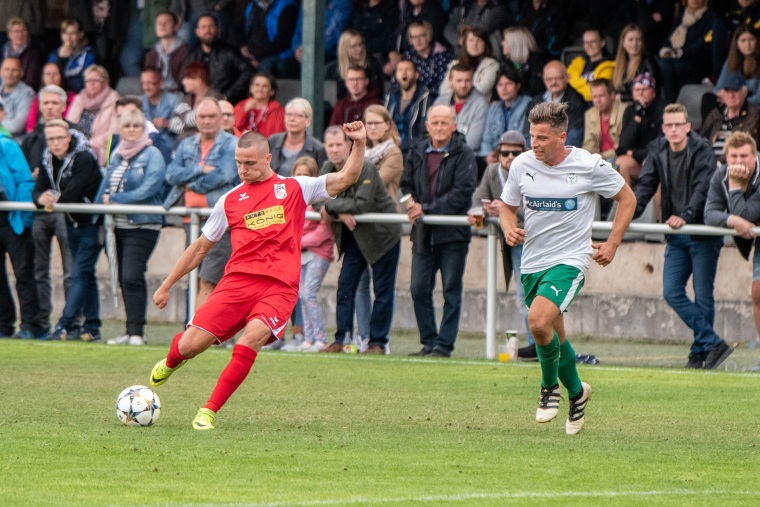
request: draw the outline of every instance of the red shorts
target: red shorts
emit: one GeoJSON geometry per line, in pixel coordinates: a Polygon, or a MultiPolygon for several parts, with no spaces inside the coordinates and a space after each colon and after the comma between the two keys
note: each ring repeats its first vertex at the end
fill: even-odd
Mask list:
{"type": "Polygon", "coordinates": [[[268,342],[281,338],[298,299],[298,290],[294,289],[277,279],[266,276],[240,273],[233,273],[225,275],[204,304],[195,313],[187,324],[207,331],[217,338],[217,343],[222,343],[237,334],[250,320],[259,319],[270,328],[272,336],[268,342]]]}

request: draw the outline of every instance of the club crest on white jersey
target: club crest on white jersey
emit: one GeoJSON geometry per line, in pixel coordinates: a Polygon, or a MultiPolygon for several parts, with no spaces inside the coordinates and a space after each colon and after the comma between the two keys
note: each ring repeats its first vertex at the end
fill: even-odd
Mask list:
{"type": "Polygon", "coordinates": [[[276,198],[279,199],[284,199],[288,196],[287,195],[286,187],[284,183],[278,183],[274,184],[274,193],[276,198]]]}

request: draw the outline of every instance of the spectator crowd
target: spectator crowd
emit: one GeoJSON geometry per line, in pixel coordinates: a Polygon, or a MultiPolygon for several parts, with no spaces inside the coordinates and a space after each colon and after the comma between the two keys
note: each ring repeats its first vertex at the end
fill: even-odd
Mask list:
{"type": "MultiPolygon", "coordinates": [[[[760,129],[760,0],[460,0],[327,0],[324,15],[325,78],[336,82],[337,102],[327,104],[326,125],[313,125],[312,104],[302,98],[278,101],[278,80],[301,77],[303,9],[297,0],[211,1],[127,0],[69,0],[56,45],[45,46],[46,1],[4,0],[0,14],[0,200],[31,202],[51,212],[57,203],[148,204],[209,207],[239,183],[234,156],[238,136],[256,130],[270,140],[271,166],[279,177],[317,175],[341,170],[352,148],[338,125],[362,119],[367,129],[367,151],[359,182],[316,210],[322,219],[307,226],[303,240],[301,288],[293,320],[294,337],[285,350],[338,352],[351,342],[367,353],[387,354],[402,230],[399,226],[355,221],[361,213],[407,213],[413,245],[411,290],[423,354],[448,358],[454,349],[462,307],[463,273],[473,229],[465,226],[429,226],[418,219],[425,215],[463,215],[476,227],[482,217],[499,215],[499,199],[513,159],[530,148],[529,110],[543,101],[568,103],[567,144],[595,153],[615,166],[638,196],[637,214],[672,226],[705,223],[705,208],[714,210],[708,222],[738,229],[750,240],[746,225],[760,223],[755,167],[747,174],[732,166],[742,163],[729,149],[755,151],[760,129]],[[328,340],[316,297],[336,250],[342,262],[337,291],[336,336],[328,340]],[[445,303],[440,322],[436,321],[432,296],[437,272],[441,277],[445,303]],[[117,83],[122,79],[140,80],[142,96],[120,96],[117,83]],[[701,101],[686,108],[676,102],[700,90],[701,101]],[[309,134],[310,126],[326,133],[321,140],[309,134]],[[726,182],[726,197],[720,191],[719,173],[726,182]],[[733,192],[745,196],[740,207],[733,192]]],[[[0,336],[99,341],[101,324],[95,266],[105,239],[114,242],[119,283],[127,317],[124,334],[107,340],[114,344],[143,345],[147,298],[146,269],[166,221],[160,215],[128,214],[105,219],[87,214],[0,212],[0,245],[15,273],[20,328],[4,265],[0,280],[0,336]],[[51,247],[54,237],[61,249],[66,301],[58,323],[51,325],[51,247]]],[[[711,369],[712,355],[730,353],[713,329],[713,284],[721,244],[713,239],[673,235],[665,252],[665,299],[696,335],[687,366],[711,369]],[[694,277],[694,302],[684,291],[690,275],[694,277]]],[[[229,231],[202,262],[197,305],[202,305],[221,278],[231,251],[229,231]]],[[[501,242],[506,283],[513,274],[520,298],[520,249],[501,242]]],[[[760,291],[753,288],[755,319],[760,330],[760,291]]],[[[535,359],[531,337],[519,356],[535,359]]],[[[755,255],[755,279],[760,281],[760,256],[755,255]]],[[[615,211],[602,201],[601,218],[615,211]]]]}

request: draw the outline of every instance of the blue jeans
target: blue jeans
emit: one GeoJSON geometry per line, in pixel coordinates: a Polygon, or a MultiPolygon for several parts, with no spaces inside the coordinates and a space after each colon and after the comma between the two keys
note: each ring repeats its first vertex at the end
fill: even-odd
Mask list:
{"type": "Polygon", "coordinates": [[[418,328],[422,345],[431,349],[437,348],[450,353],[454,348],[460,320],[463,285],[463,278],[469,242],[452,242],[426,248],[424,252],[414,251],[412,260],[411,291],[418,328]],[[433,299],[433,293],[435,286],[435,277],[439,270],[441,274],[444,303],[440,331],[437,327],[433,299]]]}
{"type": "Polygon", "coordinates": [[[527,342],[533,345],[534,341],[528,325],[528,309],[524,300],[524,288],[521,281],[521,259],[523,248],[523,244],[511,247],[502,239],[503,243],[502,253],[506,287],[509,288],[509,272],[511,270],[514,278],[517,304],[523,320],[527,335],[527,342]]]}
{"type": "Polygon", "coordinates": [[[301,267],[301,276],[299,290],[299,304],[302,316],[305,340],[312,343],[317,342],[325,343],[327,339],[321,307],[318,298],[319,292],[331,262],[316,255],[301,267]]]}
{"type": "MultiPolygon", "coordinates": [[[[375,297],[370,318],[369,345],[375,345],[383,347],[388,343],[393,314],[395,293],[395,282],[400,250],[400,241],[371,266],[372,278],[375,297]]],[[[356,291],[362,272],[366,269],[368,264],[355,241],[353,235],[344,231],[343,242],[344,251],[343,262],[338,282],[336,312],[336,318],[337,330],[335,336],[336,342],[343,343],[347,337],[353,337],[353,326],[356,291]]]]}
{"type": "Polygon", "coordinates": [[[99,237],[100,226],[90,225],[75,227],[67,223],[67,235],[73,263],[72,268],[72,282],[58,326],[63,327],[68,330],[74,330],[78,328],[78,316],[81,312],[84,316],[83,331],[98,335],[101,325],[99,309],[99,294],[95,268],[103,246],[99,237]]]}
{"type": "Polygon", "coordinates": [[[723,243],[723,237],[717,237],[702,241],[696,241],[686,235],[671,235],[668,240],[665,252],[663,275],[663,294],[666,301],[682,320],[694,332],[694,341],[691,347],[690,356],[703,356],[722,340],[713,329],[714,315],[714,296],[713,292],[718,260],[723,243]],[[689,299],[686,292],[686,286],[691,276],[695,297],[694,302],[689,299]]]}
{"type": "Polygon", "coordinates": [[[370,279],[370,268],[366,268],[361,275],[357,288],[355,300],[355,309],[357,329],[358,335],[363,339],[369,338],[370,330],[370,323],[372,304],[372,299],[370,291],[371,286],[370,279]]]}

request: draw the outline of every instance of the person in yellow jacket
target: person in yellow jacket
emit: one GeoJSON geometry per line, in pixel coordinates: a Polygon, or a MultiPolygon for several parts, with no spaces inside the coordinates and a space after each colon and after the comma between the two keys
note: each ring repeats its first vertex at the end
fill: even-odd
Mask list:
{"type": "Polygon", "coordinates": [[[582,95],[585,101],[590,102],[592,98],[589,83],[596,79],[612,79],[614,71],[615,62],[605,50],[606,42],[601,32],[596,29],[588,29],[583,32],[582,40],[585,54],[574,58],[568,66],[569,83],[576,91],[582,95]]]}

